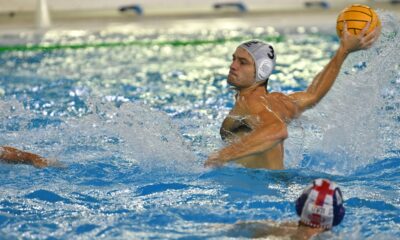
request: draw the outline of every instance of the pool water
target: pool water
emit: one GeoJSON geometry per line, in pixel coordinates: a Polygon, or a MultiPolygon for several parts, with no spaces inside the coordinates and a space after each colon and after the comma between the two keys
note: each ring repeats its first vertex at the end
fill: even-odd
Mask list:
{"type": "Polygon", "coordinates": [[[278,54],[277,65],[269,84],[269,90],[288,93],[305,89],[315,75],[331,58],[340,43],[333,32],[324,32],[319,28],[277,29],[267,26],[225,29],[209,27],[201,29],[141,29],[126,27],[96,31],[50,31],[44,34],[0,35],[0,80],[1,84],[0,143],[35,152],[62,163],[64,167],[40,169],[31,166],[0,164],[0,239],[168,239],[239,238],[248,237],[248,232],[232,231],[234,222],[255,220],[296,221],[294,202],[300,193],[313,179],[323,177],[336,181],[341,187],[344,195],[346,215],[342,224],[323,235],[322,239],[400,239],[400,113],[399,20],[389,13],[381,13],[384,28],[381,38],[370,50],[354,53],[347,59],[332,90],[317,106],[290,124],[285,153],[286,170],[278,171],[245,168],[232,164],[216,169],[203,168],[203,164],[209,154],[224,145],[219,136],[220,124],[233,104],[233,91],[227,86],[226,77],[233,51],[240,42],[249,38],[259,38],[272,42],[278,54]]]}

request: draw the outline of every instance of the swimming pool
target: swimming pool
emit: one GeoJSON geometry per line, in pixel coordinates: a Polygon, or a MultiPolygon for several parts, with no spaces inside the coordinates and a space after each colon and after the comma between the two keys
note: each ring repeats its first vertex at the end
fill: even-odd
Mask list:
{"type": "Polygon", "coordinates": [[[334,180],[342,187],[347,213],[342,224],[324,235],[324,239],[395,239],[400,237],[400,147],[399,134],[400,116],[399,21],[386,12],[383,18],[384,32],[378,43],[368,51],[356,53],[348,58],[333,89],[318,106],[290,125],[290,136],[286,143],[285,171],[245,169],[233,164],[219,169],[204,169],[203,164],[208,154],[223,145],[218,134],[221,122],[233,103],[233,92],[228,89],[225,79],[233,50],[243,39],[260,38],[274,43],[278,53],[278,66],[270,82],[270,90],[288,92],[304,89],[312,78],[327,62],[339,44],[336,37],[315,28],[286,31],[265,26],[224,30],[210,27],[201,30],[147,29],[133,31],[129,27],[99,31],[51,31],[43,35],[3,35],[1,42],[26,43],[22,48],[8,45],[0,51],[1,110],[0,119],[1,143],[18,147],[57,159],[65,164],[65,168],[36,169],[30,166],[0,164],[0,235],[2,239],[28,238],[43,239],[153,239],[178,238],[189,239],[246,237],[246,233],[237,232],[233,235],[229,225],[238,221],[270,219],[280,221],[296,219],[293,203],[301,191],[313,178],[324,177],[334,180]]]}

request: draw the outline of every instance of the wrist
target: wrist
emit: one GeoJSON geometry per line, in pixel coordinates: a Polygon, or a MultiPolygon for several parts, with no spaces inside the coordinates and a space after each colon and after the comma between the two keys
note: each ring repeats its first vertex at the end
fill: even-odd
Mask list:
{"type": "Polygon", "coordinates": [[[349,55],[350,51],[350,50],[346,48],[342,45],[341,45],[338,50],[337,53],[337,55],[341,56],[345,58],[349,55]]]}

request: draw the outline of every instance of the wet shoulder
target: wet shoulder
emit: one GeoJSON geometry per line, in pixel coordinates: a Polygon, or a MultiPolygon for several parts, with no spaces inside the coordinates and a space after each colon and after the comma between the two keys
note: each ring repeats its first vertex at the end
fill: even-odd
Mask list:
{"type": "Polygon", "coordinates": [[[283,93],[278,92],[274,92],[267,95],[267,101],[273,111],[280,113],[285,119],[289,120],[294,118],[298,116],[299,110],[298,106],[295,103],[292,98],[291,98],[287,95],[283,93]]]}

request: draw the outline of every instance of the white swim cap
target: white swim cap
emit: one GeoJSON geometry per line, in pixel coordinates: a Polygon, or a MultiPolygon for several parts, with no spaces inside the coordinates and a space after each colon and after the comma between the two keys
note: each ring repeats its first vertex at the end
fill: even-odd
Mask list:
{"type": "Polygon", "coordinates": [[[276,56],[273,47],[269,44],[260,40],[251,40],[238,45],[243,49],[247,50],[252,57],[255,63],[256,75],[256,82],[260,81],[267,80],[271,74],[275,66],[276,62],[276,56]]]}

